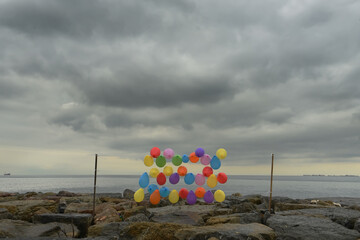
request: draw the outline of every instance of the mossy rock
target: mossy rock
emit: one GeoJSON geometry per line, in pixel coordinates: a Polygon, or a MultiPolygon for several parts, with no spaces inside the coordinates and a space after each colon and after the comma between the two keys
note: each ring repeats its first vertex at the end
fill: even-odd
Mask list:
{"type": "Polygon", "coordinates": [[[15,214],[18,212],[18,208],[16,206],[8,205],[0,205],[0,208],[6,208],[10,213],[14,215],[15,214]]]}
{"type": "Polygon", "coordinates": [[[192,226],[178,224],[164,223],[142,222],[136,222],[138,223],[134,223],[127,227],[123,230],[123,236],[125,237],[134,238],[134,239],[139,237],[140,235],[142,240],[158,240],[171,239],[175,239],[175,234],[178,230],[191,227],[192,226]]]}

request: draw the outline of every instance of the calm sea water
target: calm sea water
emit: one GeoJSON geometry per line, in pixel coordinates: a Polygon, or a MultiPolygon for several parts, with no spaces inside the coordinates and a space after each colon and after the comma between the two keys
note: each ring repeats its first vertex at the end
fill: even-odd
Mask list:
{"type": "MultiPolygon", "coordinates": [[[[274,176],[273,189],[273,196],[284,196],[292,198],[338,197],[355,197],[360,198],[360,177],[354,176],[343,177],[337,176],[274,176]]],[[[89,193],[93,191],[93,187],[94,181],[93,176],[83,176],[0,176],[0,191],[7,192],[16,192],[23,193],[31,191],[40,192],[57,192],[63,190],[79,193],[89,193]]],[[[229,176],[227,184],[218,184],[215,189],[221,189],[227,194],[238,192],[244,195],[253,194],[269,195],[270,181],[270,176],[265,176],[244,175],[240,176],[229,176]]],[[[139,187],[138,183],[139,175],[105,175],[97,177],[97,193],[121,193],[125,189],[137,190],[139,187]]],[[[178,189],[185,187],[191,190],[195,190],[198,185],[186,185],[181,178],[179,184],[175,185],[168,183],[165,185],[172,189],[178,189]]],[[[150,183],[156,183],[156,179],[151,179],[150,183]]]]}

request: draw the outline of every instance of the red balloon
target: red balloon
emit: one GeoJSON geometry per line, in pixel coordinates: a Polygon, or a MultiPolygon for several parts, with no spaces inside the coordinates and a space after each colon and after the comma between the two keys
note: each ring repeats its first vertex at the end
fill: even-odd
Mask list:
{"type": "Polygon", "coordinates": [[[164,185],[166,182],[166,178],[165,174],[161,172],[161,173],[158,174],[157,179],[157,183],[160,185],[164,185]]]}
{"type": "Polygon", "coordinates": [[[160,157],[161,151],[158,147],[153,147],[150,152],[150,155],[155,158],[157,158],[159,155],[160,157]]]}
{"type": "Polygon", "coordinates": [[[226,174],[221,172],[221,173],[218,174],[217,177],[218,182],[222,184],[226,183],[228,178],[226,174]]]}
{"type": "Polygon", "coordinates": [[[182,188],[181,190],[180,188],[179,194],[180,198],[185,199],[186,199],[189,192],[186,188],[182,188]]]}
{"type": "Polygon", "coordinates": [[[160,193],[158,189],[156,189],[150,196],[150,200],[151,204],[155,205],[159,203],[161,198],[160,193]]]}
{"type": "Polygon", "coordinates": [[[213,175],[213,169],[211,167],[207,166],[203,168],[203,174],[205,177],[209,177],[212,173],[213,175]]]}
{"type": "Polygon", "coordinates": [[[187,168],[185,166],[181,166],[177,169],[177,173],[181,176],[185,176],[187,173],[187,168]]]}

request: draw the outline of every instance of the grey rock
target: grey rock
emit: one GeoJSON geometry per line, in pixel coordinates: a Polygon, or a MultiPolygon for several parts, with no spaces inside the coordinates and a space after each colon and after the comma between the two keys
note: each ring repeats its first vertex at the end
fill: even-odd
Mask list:
{"type": "Polygon", "coordinates": [[[151,219],[153,222],[166,223],[186,224],[191,225],[203,225],[204,223],[201,213],[189,211],[178,211],[167,214],[153,216],[151,219]]]}
{"type": "Polygon", "coordinates": [[[149,221],[149,218],[143,213],[138,214],[133,216],[128,217],[125,221],[128,222],[145,222],[149,221]]]}
{"type": "Polygon", "coordinates": [[[57,196],[66,197],[73,197],[78,195],[76,194],[71,192],[65,191],[59,191],[57,195],[57,196]]]}
{"type": "Polygon", "coordinates": [[[356,231],[360,232],[360,218],[356,220],[354,224],[354,230],[358,230],[356,231]]]}
{"type": "Polygon", "coordinates": [[[244,202],[240,204],[233,205],[232,208],[233,213],[239,213],[252,212],[257,209],[256,205],[250,202],[244,202]]]}
{"type": "Polygon", "coordinates": [[[280,212],[277,214],[284,215],[302,215],[327,218],[333,221],[334,222],[344,226],[345,227],[350,229],[354,229],[355,223],[360,217],[360,212],[356,210],[347,209],[343,208],[337,208],[333,207],[331,208],[327,208],[305,209],[296,210],[280,212]]]}
{"type": "Polygon", "coordinates": [[[257,223],[253,223],[249,224],[222,224],[207,226],[193,228],[183,229],[180,230],[175,233],[175,237],[180,240],[191,239],[209,239],[209,238],[233,240],[237,239],[244,240],[250,239],[255,240],[269,240],[276,239],[276,235],[274,231],[270,228],[264,225],[257,223]]]}
{"type": "Polygon", "coordinates": [[[34,222],[45,223],[56,222],[74,224],[79,230],[79,237],[85,237],[87,236],[88,228],[91,223],[92,219],[92,215],[88,214],[40,214],[34,216],[34,222]]]}
{"type": "Polygon", "coordinates": [[[134,195],[135,192],[129,189],[125,189],[123,193],[123,198],[129,199],[133,199],[134,195]]]}
{"type": "Polygon", "coordinates": [[[13,217],[13,215],[5,208],[0,208],[0,219],[12,219],[13,217]]]}
{"type": "Polygon", "coordinates": [[[278,236],[277,240],[278,239],[306,239],[329,240],[336,240],[340,239],[345,240],[352,240],[356,239],[360,237],[360,233],[354,230],[351,230],[339,224],[333,222],[329,219],[319,217],[300,215],[286,215],[274,214],[267,220],[266,224],[275,231],[278,236]]]}

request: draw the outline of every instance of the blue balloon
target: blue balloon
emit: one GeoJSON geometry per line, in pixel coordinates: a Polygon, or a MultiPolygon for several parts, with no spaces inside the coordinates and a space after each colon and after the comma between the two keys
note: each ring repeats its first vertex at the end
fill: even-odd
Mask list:
{"type": "Polygon", "coordinates": [[[214,156],[211,161],[210,164],[211,167],[215,170],[219,169],[221,166],[221,162],[217,156],[214,156]]]}
{"type": "Polygon", "coordinates": [[[156,184],[152,184],[148,186],[148,191],[151,195],[156,189],[157,191],[158,187],[156,184]]]}
{"type": "Polygon", "coordinates": [[[146,172],[142,174],[139,180],[139,184],[141,188],[146,188],[149,184],[149,176],[147,172],[146,172]]]}
{"type": "Polygon", "coordinates": [[[188,163],[189,161],[189,156],[185,154],[182,156],[182,159],[183,163],[188,163]]]}
{"type": "Polygon", "coordinates": [[[168,197],[170,193],[170,191],[168,187],[163,187],[158,191],[160,192],[160,196],[163,197],[168,197]]]}
{"type": "Polygon", "coordinates": [[[195,179],[195,177],[193,173],[187,173],[185,176],[184,180],[186,184],[190,185],[194,183],[195,179]]]}

